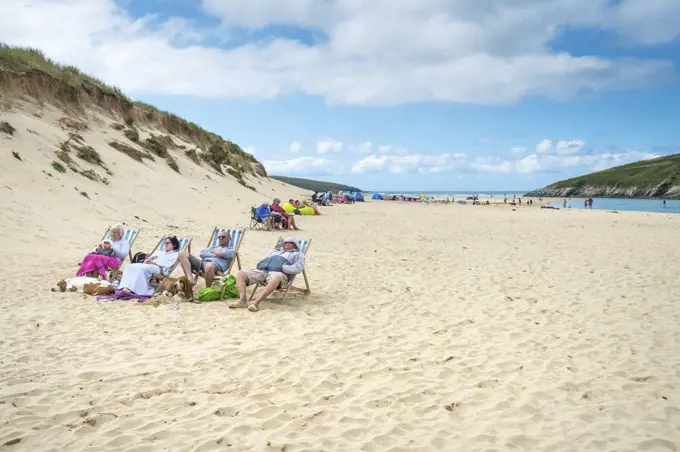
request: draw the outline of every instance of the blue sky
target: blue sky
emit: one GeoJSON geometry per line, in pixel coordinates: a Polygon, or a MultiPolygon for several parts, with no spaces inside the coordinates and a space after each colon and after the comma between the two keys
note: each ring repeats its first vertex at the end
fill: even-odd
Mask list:
{"type": "Polygon", "coordinates": [[[147,0],[7,0],[9,13],[0,18],[0,42],[39,47],[57,61],[74,65],[121,88],[131,96],[182,116],[241,145],[264,163],[270,173],[331,180],[376,190],[525,190],[595,170],[680,151],[680,28],[674,18],[680,17],[678,0],[489,0],[484,2],[455,0],[147,0]]]}

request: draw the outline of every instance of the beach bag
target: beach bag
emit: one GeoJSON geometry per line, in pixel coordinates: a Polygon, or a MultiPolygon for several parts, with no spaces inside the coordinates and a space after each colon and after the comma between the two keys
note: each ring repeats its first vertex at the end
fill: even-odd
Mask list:
{"type": "Polygon", "coordinates": [[[144,262],[148,255],[146,253],[138,252],[132,258],[131,263],[144,263],[144,262]]]}
{"type": "Polygon", "coordinates": [[[210,287],[206,287],[199,290],[198,301],[215,301],[220,300],[221,296],[221,290],[217,288],[210,287]]]}
{"type": "Polygon", "coordinates": [[[236,279],[233,275],[229,275],[226,279],[223,279],[223,299],[239,298],[238,289],[236,285],[236,279]]]}
{"type": "Polygon", "coordinates": [[[224,299],[239,298],[238,290],[236,286],[236,280],[234,276],[230,275],[222,281],[224,287],[220,288],[214,287],[204,288],[199,291],[198,300],[203,302],[212,301],[217,301],[222,299],[222,291],[224,291],[224,299]]]}

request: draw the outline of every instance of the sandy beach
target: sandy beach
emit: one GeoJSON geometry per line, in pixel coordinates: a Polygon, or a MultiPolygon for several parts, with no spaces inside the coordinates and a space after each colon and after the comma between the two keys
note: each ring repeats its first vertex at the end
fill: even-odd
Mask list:
{"type": "MultiPolygon", "coordinates": [[[[131,302],[98,302],[87,296],[49,292],[54,282],[75,272],[77,262],[112,220],[125,221],[145,228],[134,249],[149,249],[163,231],[192,235],[203,245],[214,225],[246,224],[249,205],[267,193],[293,196],[290,187],[264,180],[258,195],[233,183],[209,181],[194,175],[164,191],[152,192],[153,180],[135,178],[132,163],[117,159],[117,178],[93,201],[78,194],[70,185],[92,192],[94,182],[44,176],[3,154],[3,234],[0,289],[3,293],[0,410],[3,422],[0,437],[3,450],[80,450],[399,451],[465,450],[586,451],[674,451],[680,447],[680,308],[677,304],[680,217],[658,214],[596,212],[371,202],[322,209],[323,216],[300,218],[301,237],[314,239],[307,259],[313,294],[264,304],[260,313],[229,310],[225,303],[146,306],[131,302]],[[232,191],[225,196],[216,189],[218,183],[232,191]]],[[[276,239],[273,233],[248,231],[241,249],[244,264],[251,267],[276,239]]],[[[156,168],[158,178],[179,177],[166,168],[156,168]]]]}
{"type": "MultiPolygon", "coordinates": [[[[50,291],[59,279],[73,276],[81,259],[114,221],[143,229],[132,251],[149,251],[163,233],[193,237],[195,252],[207,243],[213,227],[248,226],[250,207],[273,198],[305,198],[309,193],[266,178],[247,178],[253,190],[174,151],[181,175],[160,161],[139,163],[108,146],[110,139],[124,139],[110,126],[113,119],[93,114],[81,138],[96,148],[111,172],[108,185],[71,173],[60,174],[51,168],[56,147],[69,135],[59,123],[63,113],[48,106],[25,105],[1,116],[18,130],[13,137],[1,136],[2,211],[0,340],[3,352],[0,364],[0,449],[11,451],[109,450],[114,451],[434,451],[676,451],[680,446],[680,309],[679,305],[680,216],[641,213],[429,204],[380,201],[322,208],[322,217],[299,217],[299,238],[313,239],[306,263],[313,293],[264,303],[258,313],[230,310],[224,302],[151,306],[130,302],[99,302],[90,296],[50,291]]],[[[249,268],[276,243],[277,233],[248,231],[241,247],[241,262],[249,268]]],[[[143,136],[155,131],[140,126],[143,136]]]]}

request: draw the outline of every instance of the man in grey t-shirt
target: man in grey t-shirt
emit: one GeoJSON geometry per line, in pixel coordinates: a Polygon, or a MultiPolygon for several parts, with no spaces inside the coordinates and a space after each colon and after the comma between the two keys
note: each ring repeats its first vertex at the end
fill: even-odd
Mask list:
{"type": "Polygon", "coordinates": [[[183,271],[188,280],[195,284],[199,274],[203,273],[206,283],[206,287],[211,287],[217,271],[226,272],[230,263],[234,256],[234,250],[230,245],[230,237],[229,232],[221,231],[218,236],[218,244],[204,249],[200,252],[200,258],[191,255],[190,245],[184,250],[180,252],[178,260],[183,271]]]}

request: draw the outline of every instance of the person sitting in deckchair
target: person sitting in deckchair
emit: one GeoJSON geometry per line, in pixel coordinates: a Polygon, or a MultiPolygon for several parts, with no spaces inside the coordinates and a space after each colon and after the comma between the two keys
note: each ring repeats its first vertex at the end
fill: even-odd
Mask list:
{"type": "Polygon", "coordinates": [[[247,308],[254,313],[259,310],[259,306],[265,299],[282,285],[288,283],[294,275],[301,273],[305,264],[305,256],[298,248],[297,241],[291,237],[287,237],[273,250],[268,253],[258,262],[256,269],[244,270],[239,271],[236,277],[236,282],[240,300],[229,305],[230,308],[247,308]],[[254,284],[264,285],[264,289],[254,301],[248,302],[246,293],[247,287],[254,284]]]}
{"type": "MultiPolygon", "coordinates": [[[[299,230],[295,222],[295,216],[286,212],[280,205],[281,202],[279,198],[275,198],[272,203],[271,208],[272,213],[278,213],[286,229],[290,229],[299,230]]],[[[274,217],[274,218],[276,222],[276,217],[274,217]]]]}
{"type": "Polygon", "coordinates": [[[267,230],[272,231],[275,226],[273,216],[270,214],[272,213],[268,202],[265,202],[256,208],[255,212],[255,216],[263,221],[265,225],[267,230]]]}
{"type": "Polygon", "coordinates": [[[211,287],[217,271],[224,273],[229,267],[229,265],[235,254],[234,249],[230,247],[230,234],[226,231],[221,231],[218,236],[218,244],[204,249],[199,254],[200,258],[191,255],[191,244],[184,250],[179,253],[179,263],[186,277],[192,284],[196,283],[199,274],[203,273],[205,278],[206,287],[211,287]],[[196,273],[196,277],[192,276],[196,273]]]}
{"type": "Polygon", "coordinates": [[[138,295],[153,295],[155,288],[151,286],[150,279],[157,274],[168,275],[177,261],[180,244],[179,239],[174,236],[166,238],[162,246],[144,260],[144,263],[133,263],[126,266],[124,270],[119,284],[117,289],[138,295]]]}

